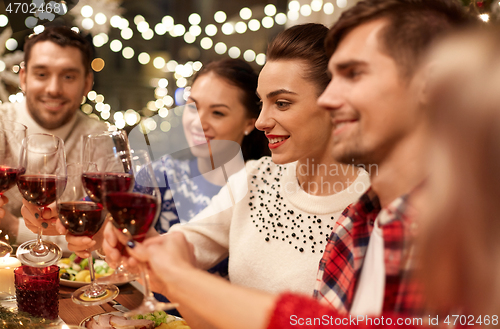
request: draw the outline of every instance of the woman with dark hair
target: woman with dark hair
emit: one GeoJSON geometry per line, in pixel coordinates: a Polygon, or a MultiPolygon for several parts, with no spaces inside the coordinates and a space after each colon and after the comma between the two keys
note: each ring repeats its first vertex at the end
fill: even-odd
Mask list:
{"type": "MultiPolygon", "coordinates": [[[[323,45],[328,29],[320,24],[297,25],[282,32],[268,45],[267,62],[259,76],[257,92],[261,100],[262,109],[255,126],[266,133],[272,155],[255,161],[246,161],[245,169],[230,177],[228,186],[223,187],[218,195],[213,198],[209,206],[187,223],[171,227],[165,238],[172,232],[181,232],[194,247],[196,266],[206,270],[229,255],[229,276],[232,283],[271,292],[291,291],[312,294],[319,262],[329,234],[344,209],[358,198],[369,186],[368,174],[353,166],[340,164],[333,159],[331,152],[333,140],[330,115],[317,105],[317,99],[328,83],[327,68],[328,60],[323,45]],[[230,193],[239,201],[232,205],[227,200],[230,193]]],[[[117,261],[120,256],[118,250],[114,249],[117,237],[109,225],[105,232],[104,248],[110,261],[117,261]]]]}

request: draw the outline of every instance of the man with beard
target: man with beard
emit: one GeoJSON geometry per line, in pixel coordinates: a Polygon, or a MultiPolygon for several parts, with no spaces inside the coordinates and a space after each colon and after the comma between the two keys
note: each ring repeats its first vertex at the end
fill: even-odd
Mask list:
{"type": "MultiPolygon", "coordinates": [[[[64,141],[67,159],[67,163],[80,162],[82,147],[82,136],[107,130],[106,124],[88,117],[79,110],[83,97],[91,90],[93,83],[93,74],[91,68],[93,53],[92,45],[79,34],[66,27],[61,26],[45,27],[42,33],[28,37],[24,46],[25,57],[24,64],[19,73],[21,88],[25,96],[25,102],[19,103],[5,103],[0,106],[0,119],[19,122],[28,127],[27,134],[42,133],[48,133],[59,137],[64,141]]],[[[19,225],[19,219],[21,215],[22,197],[16,187],[6,193],[0,201],[0,227],[3,235],[9,235],[9,242],[18,244],[34,238],[33,233],[23,225],[19,225]]],[[[58,234],[53,226],[44,230],[45,235],[58,234]]],[[[48,219],[56,215],[45,209],[42,218],[48,219]]],[[[64,239],[59,238],[57,242],[65,245],[64,239]]]]}

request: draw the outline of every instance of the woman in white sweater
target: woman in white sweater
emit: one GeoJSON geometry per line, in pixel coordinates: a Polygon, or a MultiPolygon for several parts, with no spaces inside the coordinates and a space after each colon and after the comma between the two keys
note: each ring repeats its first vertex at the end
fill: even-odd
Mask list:
{"type": "MultiPolygon", "coordinates": [[[[229,255],[229,279],[233,283],[270,292],[291,291],[312,294],[319,262],[333,225],[346,207],[355,201],[369,186],[369,177],[363,170],[336,162],[331,155],[332,143],[332,125],[329,114],[316,104],[317,99],[328,83],[327,68],[328,59],[323,48],[323,41],[328,29],[319,23],[295,26],[281,33],[268,47],[266,64],[260,74],[257,92],[262,102],[262,111],[256,123],[258,129],[264,131],[269,140],[272,156],[253,161],[248,161],[245,169],[230,177],[227,185],[212,200],[211,204],[188,223],[174,226],[169,231],[181,231],[193,245],[198,268],[208,269],[229,255]]],[[[117,261],[120,256],[116,248],[116,233],[110,226],[106,228],[104,247],[109,261],[117,261]]],[[[133,243],[129,241],[128,246],[133,248],[133,243]]]]}

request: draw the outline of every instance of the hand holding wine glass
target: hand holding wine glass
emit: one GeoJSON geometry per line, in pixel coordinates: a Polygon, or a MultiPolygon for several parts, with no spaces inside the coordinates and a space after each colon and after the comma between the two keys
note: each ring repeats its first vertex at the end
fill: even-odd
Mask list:
{"type": "MultiPolygon", "coordinates": [[[[147,152],[142,150],[132,153],[132,167],[134,178],[134,192],[129,192],[111,191],[103,188],[104,205],[112,216],[111,222],[121,233],[123,242],[123,237],[129,241],[128,245],[134,246],[134,241],[142,242],[146,237],[148,230],[153,227],[159,215],[161,198],[155,175],[147,152]]],[[[142,263],[140,267],[142,279],[144,284],[144,298],[141,305],[136,309],[126,313],[125,316],[150,313],[156,310],[173,309],[176,305],[169,303],[162,303],[157,301],[154,297],[150,289],[148,271],[142,263]]]]}
{"type": "MultiPolygon", "coordinates": [[[[3,207],[8,201],[8,199],[2,195],[16,184],[17,178],[21,169],[19,165],[19,153],[22,141],[26,136],[27,127],[17,122],[2,120],[0,122],[0,199],[0,220],[5,216],[5,211],[3,207]]],[[[13,250],[11,246],[0,240],[0,257],[10,254],[13,250]]]]}
{"type": "MultiPolygon", "coordinates": [[[[20,164],[22,173],[18,178],[17,184],[22,196],[25,200],[39,208],[38,217],[46,207],[55,202],[58,194],[63,193],[66,183],[66,166],[65,159],[64,144],[62,140],[54,135],[46,134],[34,134],[24,138],[21,149],[20,164]]],[[[56,263],[61,258],[62,254],[61,248],[54,243],[42,240],[43,228],[47,228],[49,224],[43,220],[38,230],[37,239],[25,242],[19,246],[16,254],[19,260],[26,265],[38,267],[45,267],[56,263]]]]}
{"type": "MultiPolygon", "coordinates": [[[[98,232],[105,221],[105,212],[101,203],[82,200],[85,193],[82,184],[81,184],[84,172],[97,172],[97,168],[96,164],[90,163],[72,163],[67,166],[68,178],[66,189],[57,199],[57,206],[60,221],[70,234],[77,236],[85,236],[92,237],[98,232]]],[[[80,288],[73,293],[72,298],[75,303],[85,305],[97,305],[105,303],[111,300],[117,296],[119,291],[117,287],[113,285],[104,285],[95,283],[95,274],[93,264],[92,254],[89,252],[88,262],[91,284],[80,288]]]]}

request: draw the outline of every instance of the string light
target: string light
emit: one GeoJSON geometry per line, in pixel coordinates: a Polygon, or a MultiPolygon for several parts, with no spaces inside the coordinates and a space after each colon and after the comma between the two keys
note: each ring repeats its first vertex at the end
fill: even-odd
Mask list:
{"type": "Polygon", "coordinates": [[[334,13],[334,5],[331,3],[325,3],[323,7],[323,10],[326,15],[330,15],[334,13]]]}
{"type": "Polygon", "coordinates": [[[154,29],[155,29],[156,34],[160,35],[164,35],[167,31],[167,29],[166,25],[162,23],[157,23],[159,24],[156,24],[154,29]]]}
{"type": "Polygon", "coordinates": [[[234,59],[239,57],[241,53],[240,49],[238,47],[234,46],[228,50],[228,55],[232,58],[234,59]]]}
{"type": "Polygon", "coordinates": [[[121,50],[122,48],[122,42],[120,40],[114,39],[110,44],[110,48],[113,52],[117,52],[121,50]]]}
{"type": "Polygon", "coordinates": [[[209,37],[205,37],[201,40],[200,44],[202,48],[206,50],[211,48],[213,44],[213,42],[209,37]]]}
{"type": "Polygon", "coordinates": [[[287,17],[284,13],[280,13],[275,16],[275,20],[278,25],[282,25],[286,24],[288,18],[287,17]]]}
{"type": "Polygon", "coordinates": [[[200,26],[198,25],[192,25],[189,29],[189,33],[190,33],[194,36],[199,36],[202,32],[202,30],[200,26]]]}
{"type": "Polygon", "coordinates": [[[106,14],[100,13],[98,13],[96,14],[94,19],[97,24],[102,25],[106,23],[107,19],[108,18],[104,15],[106,14]]]}
{"type": "Polygon", "coordinates": [[[237,33],[242,34],[246,32],[247,30],[247,26],[245,22],[240,21],[235,24],[234,29],[237,33]]]}
{"type": "Polygon", "coordinates": [[[150,55],[148,53],[144,52],[143,52],[139,54],[138,59],[139,63],[143,65],[145,65],[149,63],[150,61],[150,55]]]}
{"type": "Polygon", "coordinates": [[[311,6],[306,4],[304,5],[300,8],[300,14],[306,17],[310,16],[312,12],[311,6]]]}
{"type": "Polygon", "coordinates": [[[272,4],[267,4],[264,9],[264,13],[268,16],[273,16],[275,15],[277,11],[276,7],[272,4]]]}
{"type": "Polygon", "coordinates": [[[121,30],[120,34],[121,36],[124,40],[128,40],[132,38],[134,33],[133,34],[133,30],[129,28],[124,28],[126,29],[121,30]]]}
{"type": "Polygon", "coordinates": [[[213,24],[208,24],[205,28],[205,33],[209,36],[213,36],[217,34],[217,27],[213,24]]]}
{"type": "Polygon", "coordinates": [[[228,22],[229,23],[224,23],[222,27],[222,32],[226,35],[231,35],[234,31],[234,27],[232,23],[228,22]]]}
{"type": "Polygon", "coordinates": [[[252,16],[252,12],[250,8],[246,7],[245,7],[241,9],[239,13],[240,17],[244,20],[247,20],[251,18],[252,16]]]}
{"type": "Polygon", "coordinates": [[[312,0],[311,5],[310,4],[312,11],[317,12],[319,12],[321,9],[323,5],[323,1],[321,0],[312,0]]]}
{"type": "Polygon", "coordinates": [[[11,51],[15,50],[18,46],[18,44],[17,40],[13,38],[9,38],[5,43],[6,50],[7,49],[11,51]]]}
{"type": "Polygon", "coordinates": [[[218,42],[215,46],[214,49],[216,53],[220,55],[224,54],[227,50],[227,48],[226,44],[222,42],[218,42]]]}
{"type": "Polygon", "coordinates": [[[190,24],[195,25],[199,25],[201,22],[201,17],[200,15],[196,13],[192,13],[189,17],[188,20],[190,24]]]}
{"type": "Polygon", "coordinates": [[[347,0],[337,0],[337,6],[340,8],[345,8],[347,4],[347,0]]]}
{"type": "Polygon", "coordinates": [[[262,26],[269,29],[270,28],[272,28],[274,24],[274,21],[272,17],[267,16],[262,19],[262,26]]]}
{"type": "Polygon", "coordinates": [[[83,17],[90,18],[93,14],[93,8],[91,6],[87,5],[86,5],[81,8],[81,14],[83,17]]]}
{"type": "Polygon", "coordinates": [[[214,19],[217,23],[221,23],[225,22],[225,21],[227,17],[226,13],[223,12],[223,11],[219,11],[214,14],[214,19]]]}
{"type": "Polygon", "coordinates": [[[5,27],[8,23],[8,19],[6,15],[1,14],[0,17],[0,27],[5,27]]]}

